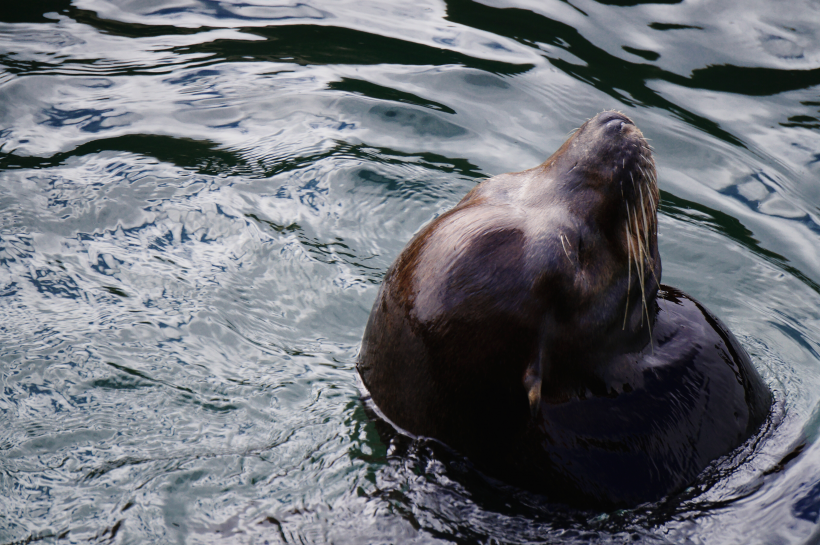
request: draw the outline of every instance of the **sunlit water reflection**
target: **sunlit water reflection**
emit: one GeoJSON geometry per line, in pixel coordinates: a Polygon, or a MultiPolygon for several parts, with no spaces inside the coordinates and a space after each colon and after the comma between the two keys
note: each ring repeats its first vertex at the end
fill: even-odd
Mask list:
{"type": "Polygon", "coordinates": [[[0,28],[0,492],[0,541],[212,542],[222,538],[249,543],[525,542],[816,543],[820,518],[820,213],[820,10],[816,2],[675,3],[522,1],[237,3],[202,0],[53,0],[2,8],[0,28]],[[452,206],[483,177],[538,165],[580,122],[605,108],[618,108],[632,117],[655,146],[662,192],[660,238],[665,281],[698,297],[734,331],[778,400],[764,434],[746,447],[747,461],[709,490],[693,489],[667,502],[614,513],[576,512],[483,480],[466,464],[437,445],[398,436],[366,412],[354,366],[360,338],[382,275],[405,243],[427,221],[452,206]]]}

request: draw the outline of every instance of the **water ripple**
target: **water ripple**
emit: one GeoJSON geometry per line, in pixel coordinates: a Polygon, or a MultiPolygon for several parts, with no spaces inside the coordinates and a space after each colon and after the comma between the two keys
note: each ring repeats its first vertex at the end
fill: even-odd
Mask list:
{"type": "Polygon", "coordinates": [[[810,1],[777,10],[766,3],[615,2],[429,1],[411,4],[368,2],[266,2],[57,0],[7,9],[0,24],[0,424],[0,543],[41,540],[156,542],[178,541],[391,542],[717,543],[816,539],[820,331],[820,192],[817,9],[810,1]],[[400,436],[366,411],[354,365],[361,335],[380,282],[394,257],[420,227],[458,202],[483,176],[537,166],[581,121],[610,106],[627,112],[654,142],[661,183],[660,243],[665,281],[689,291],[730,324],[774,394],[776,404],[765,430],[728,461],[717,462],[718,482],[654,504],[612,513],[577,512],[483,478],[466,461],[436,443],[400,436]]]}

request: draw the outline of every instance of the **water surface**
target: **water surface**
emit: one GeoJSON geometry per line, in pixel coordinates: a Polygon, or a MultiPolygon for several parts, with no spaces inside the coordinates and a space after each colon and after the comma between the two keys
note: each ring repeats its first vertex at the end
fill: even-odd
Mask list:
{"type": "Polygon", "coordinates": [[[820,6],[817,2],[580,0],[451,2],[131,0],[51,0],[4,7],[0,16],[0,508],[0,542],[236,543],[816,543],[820,538],[820,146],[820,6]],[[699,298],[733,330],[777,399],[765,431],[718,468],[731,468],[713,487],[694,487],[673,500],[612,513],[571,511],[532,494],[492,486],[439,446],[398,436],[366,413],[354,364],[361,335],[384,271],[413,234],[487,176],[529,168],[543,161],[582,121],[609,107],[626,112],[653,142],[661,185],[660,242],[665,281],[699,298]]]}

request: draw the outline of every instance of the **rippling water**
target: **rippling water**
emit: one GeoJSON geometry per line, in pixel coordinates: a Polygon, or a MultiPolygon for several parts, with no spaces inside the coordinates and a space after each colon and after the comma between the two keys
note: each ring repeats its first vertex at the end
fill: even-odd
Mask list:
{"type": "Polygon", "coordinates": [[[156,543],[388,543],[431,542],[532,543],[816,543],[820,538],[820,120],[820,4],[813,0],[782,2],[591,0],[525,0],[382,2],[368,1],[48,0],[8,4],[0,10],[0,420],[0,541],[156,543]],[[729,324],[777,398],[770,422],[745,462],[710,488],[694,488],[674,500],[611,513],[572,511],[516,490],[493,487],[440,447],[399,437],[364,411],[354,364],[360,338],[383,273],[414,231],[456,202],[483,177],[538,165],[585,119],[608,107],[630,114],[655,147],[662,192],[660,240],[665,282],[690,292],[729,324]]]}

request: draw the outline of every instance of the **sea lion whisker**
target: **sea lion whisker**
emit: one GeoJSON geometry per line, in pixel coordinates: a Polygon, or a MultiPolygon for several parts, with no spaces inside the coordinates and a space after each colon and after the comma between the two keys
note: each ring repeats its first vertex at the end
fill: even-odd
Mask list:
{"type": "MultiPolygon", "coordinates": [[[[635,231],[630,240],[634,245],[634,250],[630,258],[635,261],[636,274],[642,290],[641,268],[640,264],[641,258],[640,251],[639,236],[637,233],[637,223],[634,223],[635,231]]],[[[628,208],[628,215],[630,230],[630,232],[633,228],[632,218],[635,214],[630,214],[628,208]]],[[[642,313],[641,315],[641,321],[642,319],[642,313]]]]}
{"type": "Polygon", "coordinates": [[[626,207],[627,217],[627,221],[626,225],[628,237],[628,256],[631,260],[633,257],[633,251],[631,245],[632,236],[631,227],[631,217],[629,204],[627,202],[626,207]]]}
{"type": "Polygon", "coordinates": [[[648,189],[652,187],[657,187],[657,181],[655,176],[654,169],[651,165],[647,167],[646,174],[646,182],[648,186],[648,189]]]}
{"type": "MultiPolygon", "coordinates": [[[[657,226],[656,216],[650,216],[650,220],[647,219],[647,215],[645,209],[646,205],[642,198],[642,211],[644,224],[646,243],[646,248],[650,248],[650,238],[657,226]],[[654,228],[651,233],[647,224],[648,220],[654,228]],[[655,221],[652,223],[653,217],[655,221]]],[[[661,285],[655,271],[653,256],[647,255],[647,264],[657,285],[661,285]]],[[[652,199],[648,199],[652,204],[652,199]]]]}
{"type": "MultiPolygon", "coordinates": [[[[641,281],[641,292],[643,308],[643,312],[641,314],[643,320],[644,311],[646,315],[647,325],[649,335],[651,353],[654,355],[654,344],[652,334],[652,325],[645,293],[645,271],[642,270],[640,275],[641,281]]],[[[643,252],[643,248],[641,248],[642,254],[643,252]]],[[[647,257],[647,265],[648,263],[648,255],[647,257]]],[[[639,240],[639,245],[641,244],[639,240]]],[[[653,272],[654,275],[654,269],[653,272]]]]}
{"type": "MultiPolygon", "coordinates": [[[[628,250],[627,253],[628,275],[627,292],[622,330],[625,330],[625,327],[628,314],[631,285],[631,273],[632,251],[631,234],[629,224],[629,222],[626,223],[627,241],[628,250]]],[[[629,208],[627,204],[627,213],[629,217],[629,208]]]]}
{"type": "MultiPolygon", "coordinates": [[[[646,181],[648,182],[646,199],[641,193],[642,211],[644,215],[646,242],[646,247],[650,248],[649,237],[656,234],[658,225],[657,218],[657,207],[655,199],[658,194],[656,179],[656,171],[652,168],[648,171],[649,177],[646,181]],[[651,213],[647,214],[645,208],[647,200],[649,204],[650,212],[651,213]]],[[[656,274],[654,264],[648,260],[653,260],[653,256],[647,255],[649,268],[657,285],[661,285],[656,274]]]]}
{"type": "MultiPolygon", "coordinates": [[[[645,271],[644,266],[649,264],[649,257],[646,251],[643,247],[642,242],[639,235],[637,239],[638,248],[641,255],[641,268],[639,271],[639,275],[642,301],[641,324],[642,326],[644,313],[646,314],[647,324],[649,332],[651,352],[654,356],[654,347],[651,328],[651,318],[649,314],[648,305],[646,300],[645,285],[645,271]]],[[[636,230],[639,228],[637,224],[637,214],[635,214],[636,230]]]]}
{"type": "Polygon", "coordinates": [[[644,294],[643,301],[644,309],[646,313],[647,319],[647,326],[649,335],[650,347],[652,355],[654,355],[654,343],[652,333],[652,325],[647,303],[644,294]]]}
{"type": "MultiPolygon", "coordinates": [[[[645,292],[645,250],[644,250],[640,235],[640,230],[638,222],[637,215],[633,213],[635,223],[636,235],[636,240],[640,262],[640,266],[636,261],[636,267],[640,283],[643,310],[647,310],[647,321],[649,318],[646,301],[645,292]]],[[[641,314],[641,327],[643,324],[643,311],[641,314]]]]}
{"type": "Polygon", "coordinates": [[[643,232],[645,244],[646,248],[649,248],[649,230],[647,222],[647,215],[645,209],[645,202],[642,190],[639,185],[639,192],[641,204],[641,209],[643,221],[643,232]]]}
{"type": "Polygon", "coordinates": [[[644,180],[648,180],[649,178],[649,176],[645,169],[640,165],[638,165],[638,169],[641,171],[644,180]]]}
{"type": "Polygon", "coordinates": [[[650,168],[648,172],[649,174],[649,178],[648,180],[653,186],[657,186],[657,180],[654,168],[650,168]]]}
{"type": "MultiPolygon", "coordinates": [[[[565,245],[564,244],[565,234],[561,233],[559,238],[561,242],[562,246],[562,247],[567,258],[570,262],[572,265],[572,260],[569,254],[565,245]]],[[[571,246],[567,238],[566,244],[571,246]]]]}
{"type": "MultiPolygon", "coordinates": [[[[654,195],[650,195],[649,201],[652,214],[656,215],[657,211],[655,202],[654,195]]],[[[654,222],[657,223],[657,222],[658,221],[654,222]]]]}

